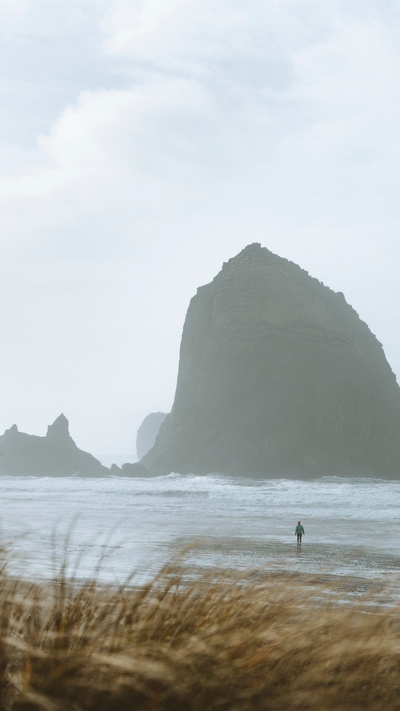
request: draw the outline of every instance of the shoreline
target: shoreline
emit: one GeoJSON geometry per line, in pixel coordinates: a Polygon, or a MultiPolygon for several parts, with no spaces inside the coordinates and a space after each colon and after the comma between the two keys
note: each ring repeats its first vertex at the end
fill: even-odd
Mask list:
{"type": "Polygon", "coordinates": [[[178,594],[196,585],[212,584],[216,581],[225,585],[234,584],[245,586],[263,587],[267,590],[275,586],[285,586],[292,590],[298,588],[308,591],[309,599],[315,605],[330,603],[338,605],[348,605],[358,607],[364,604],[384,609],[393,606],[400,605],[400,572],[381,579],[357,575],[337,574],[323,571],[315,573],[287,570],[262,571],[258,569],[238,570],[234,568],[210,568],[206,570],[194,565],[168,563],[146,582],[135,582],[135,573],[123,583],[111,583],[100,579],[74,576],[56,576],[46,579],[38,577],[7,574],[1,584],[25,591],[32,590],[39,596],[52,594],[61,587],[70,592],[91,590],[93,594],[112,596],[122,591],[128,596],[137,595],[153,586],[161,586],[167,583],[172,573],[179,581],[179,591],[172,594],[178,594]]]}

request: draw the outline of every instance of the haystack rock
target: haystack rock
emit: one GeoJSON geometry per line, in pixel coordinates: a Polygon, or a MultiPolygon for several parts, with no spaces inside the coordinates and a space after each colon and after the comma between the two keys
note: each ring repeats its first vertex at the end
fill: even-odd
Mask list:
{"type": "Polygon", "coordinates": [[[51,426],[49,425],[46,436],[42,437],[19,432],[15,424],[0,437],[0,474],[11,475],[66,476],[70,475],[91,476],[102,476],[111,472],[90,454],[79,449],[69,434],[69,424],[67,419],[62,413],[51,426]]]}
{"type": "Polygon", "coordinates": [[[335,293],[295,264],[274,254],[259,244],[252,244],[226,263],[211,283],[200,288],[190,302],[183,330],[176,394],[172,410],[162,425],[154,446],[141,462],[150,472],[212,473],[268,478],[283,477],[304,478],[328,475],[400,478],[400,389],[378,341],[341,293],[335,293]]]}

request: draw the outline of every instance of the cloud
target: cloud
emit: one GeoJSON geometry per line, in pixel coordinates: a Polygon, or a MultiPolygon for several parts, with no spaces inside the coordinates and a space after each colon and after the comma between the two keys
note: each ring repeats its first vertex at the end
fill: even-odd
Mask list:
{"type": "MultiPolygon", "coordinates": [[[[135,235],[136,249],[151,236],[160,244],[160,232],[179,233],[193,220],[200,233],[227,224],[249,225],[256,231],[262,222],[271,229],[292,229],[294,224],[343,228],[351,224],[381,220],[382,209],[391,210],[399,152],[397,121],[399,107],[395,68],[399,58],[398,30],[390,21],[395,7],[387,2],[379,13],[377,3],[345,3],[335,0],[321,7],[308,0],[267,3],[255,2],[244,8],[240,2],[192,2],[147,0],[143,2],[103,2],[96,18],[102,24],[104,57],[113,71],[131,70],[122,74],[124,88],[81,90],[30,148],[0,146],[3,164],[0,191],[4,232],[17,243],[35,225],[43,243],[64,243],[63,255],[72,247],[88,253],[95,238],[88,237],[96,229],[99,254],[113,232],[115,248],[128,241],[129,224],[135,235]]],[[[93,13],[93,3],[84,6],[93,13]]]]}
{"type": "Polygon", "coordinates": [[[5,19],[10,15],[21,15],[25,8],[26,8],[27,0],[0,0],[0,17],[3,21],[5,19]]]}
{"type": "MultiPolygon", "coordinates": [[[[130,217],[137,226],[155,213],[166,218],[196,192],[196,173],[211,169],[207,164],[210,148],[209,141],[212,131],[213,111],[202,88],[179,79],[166,83],[154,82],[142,88],[119,91],[83,92],[73,106],[67,108],[48,134],[39,137],[35,151],[25,156],[18,154],[11,170],[0,178],[0,197],[3,219],[8,216],[8,232],[11,240],[12,223],[20,234],[22,221],[29,224],[41,214],[41,230],[53,230],[74,220],[83,229],[87,220],[102,221],[99,230],[130,217]]],[[[216,143],[213,161],[222,155],[216,143]]]]}
{"type": "Polygon", "coordinates": [[[131,2],[127,0],[120,0],[111,4],[111,8],[102,21],[103,30],[107,36],[106,45],[109,52],[118,56],[127,56],[137,55],[152,60],[156,57],[170,57],[181,50],[182,40],[186,43],[192,32],[198,29],[198,25],[206,20],[209,15],[212,4],[210,0],[193,0],[189,3],[185,0],[168,0],[164,2],[157,0],[148,0],[144,2],[131,2]]]}
{"type": "Polygon", "coordinates": [[[258,232],[262,223],[271,231],[311,228],[336,227],[339,231],[353,224],[381,220],[381,210],[393,199],[398,149],[397,124],[398,107],[397,80],[394,69],[398,58],[397,31],[386,18],[355,2],[345,6],[336,0],[321,8],[310,2],[254,3],[244,9],[240,2],[149,1],[107,3],[108,13],[97,15],[106,38],[103,48],[115,71],[121,58],[132,68],[123,88],[82,90],[28,151],[0,146],[4,158],[0,189],[4,229],[9,241],[51,244],[55,255],[89,254],[95,242],[97,258],[110,253],[111,234],[115,251],[134,240],[134,253],[146,253],[149,235],[159,246],[166,236],[179,242],[202,240],[205,232],[230,229],[232,224],[258,232]],[[29,234],[33,224],[40,238],[29,234]]]}

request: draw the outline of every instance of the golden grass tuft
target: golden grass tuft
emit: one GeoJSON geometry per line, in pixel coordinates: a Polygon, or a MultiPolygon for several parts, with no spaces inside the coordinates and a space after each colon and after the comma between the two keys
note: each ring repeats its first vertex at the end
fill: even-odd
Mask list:
{"type": "Polygon", "coordinates": [[[322,594],[321,584],[297,577],[260,579],[217,572],[188,581],[188,571],[171,564],[148,584],[140,588],[81,583],[64,578],[41,585],[14,580],[2,569],[0,575],[0,709],[18,711],[184,711],[313,710],[362,711],[374,710],[397,711],[400,706],[400,607],[367,606],[365,602],[341,606],[333,593],[330,603],[322,594]]]}

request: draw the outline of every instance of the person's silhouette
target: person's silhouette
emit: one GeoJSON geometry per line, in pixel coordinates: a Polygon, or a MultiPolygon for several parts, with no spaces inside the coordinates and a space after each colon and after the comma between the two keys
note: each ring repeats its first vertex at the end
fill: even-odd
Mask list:
{"type": "Polygon", "coordinates": [[[297,535],[297,542],[300,546],[301,545],[302,535],[305,534],[305,531],[303,526],[302,526],[300,521],[299,520],[295,530],[295,535],[297,535]]]}

